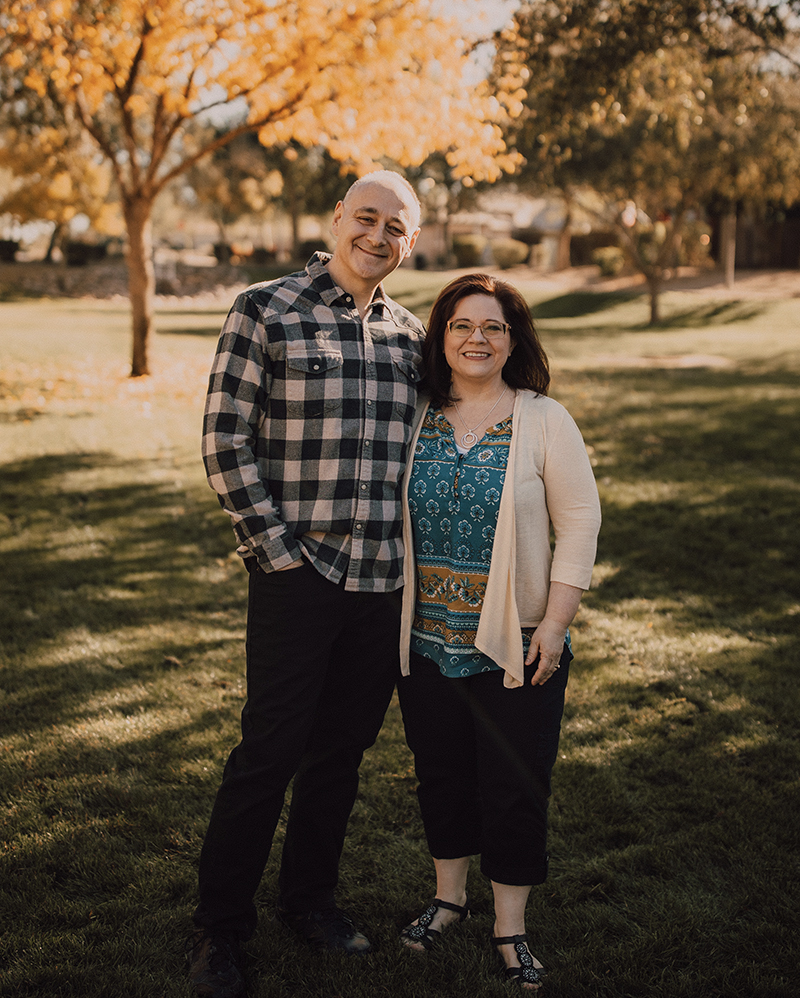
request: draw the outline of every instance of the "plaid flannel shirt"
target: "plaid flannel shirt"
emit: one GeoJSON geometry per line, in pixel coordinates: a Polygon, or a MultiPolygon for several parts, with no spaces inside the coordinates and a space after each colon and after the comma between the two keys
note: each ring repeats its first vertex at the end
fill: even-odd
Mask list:
{"type": "Polygon", "coordinates": [[[363,323],[352,298],[334,282],[325,265],[330,256],[315,253],[303,271],[249,288],[237,297],[223,327],[211,373],[205,413],[203,454],[208,480],[233,523],[241,557],[255,557],[266,572],[283,568],[304,555],[324,576],[337,584],[346,575],[345,589],[380,592],[401,587],[403,550],[400,493],[415,406],[423,326],[412,314],[387,297],[379,287],[363,323]]]}

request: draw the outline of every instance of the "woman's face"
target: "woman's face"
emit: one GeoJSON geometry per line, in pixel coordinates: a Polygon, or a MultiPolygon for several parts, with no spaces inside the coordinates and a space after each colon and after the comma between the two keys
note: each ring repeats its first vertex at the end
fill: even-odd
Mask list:
{"type": "Polygon", "coordinates": [[[453,375],[454,382],[465,381],[472,384],[488,385],[496,381],[498,386],[502,380],[502,370],[512,351],[514,344],[508,329],[500,336],[487,336],[479,326],[486,323],[507,323],[498,300],[490,295],[474,294],[458,300],[444,335],[444,347],[445,357],[453,375]],[[470,322],[476,326],[468,336],[458,336],[452,330],[452,326],[462,321],[470,322]]]}

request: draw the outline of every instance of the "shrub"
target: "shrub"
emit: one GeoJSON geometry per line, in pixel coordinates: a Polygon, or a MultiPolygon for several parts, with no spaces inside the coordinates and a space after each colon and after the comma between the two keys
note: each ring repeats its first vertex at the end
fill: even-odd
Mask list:
{"type": "Polygon", "coordinates": [[[491,241],[491,248],[494,260],[501,269],[506,269],[526,263],[530,254],[530,246],[524,242],[510,238],[504,238],[491,241]]]}
{"type": "Polygon", "coordinates": [[[84,266],[91,262],[104,259],[106,255],[106,243],[90,243],[78,241],[67,241],[63,247],[64,258],[68,266],[84,266]]]}
{"type": "Polygon", "coordinates": [[[310,239],[301,241],[298,245],[297,250],[299,259],[305,264],[315,252],[321,252],[326,253],[330,252],[328,245],[323,239],[310,239]]]}
{"type": "Polygon", "coordinates": [[[459,267],[475,267],[479,265],[488,242],[485,236],[477,234],[462,234],[453,236],[453,250],[459,267]]]}
{"type": "Polygon", "coordinates": [[[0,261],[7,262],[14,262],[16,254],[20,247],[20,243],[16,240],[4,239],[0,239],[0,261]]]}
{"type": "Polygon", "coordinates": [[[601,275],[605,277],[612,277],[618,275],[623,269],[625,262],[625,257],[623,251],[617,246],[605,246],[595,249],[592,253],[592,262],[599,266],[601,275]]]}

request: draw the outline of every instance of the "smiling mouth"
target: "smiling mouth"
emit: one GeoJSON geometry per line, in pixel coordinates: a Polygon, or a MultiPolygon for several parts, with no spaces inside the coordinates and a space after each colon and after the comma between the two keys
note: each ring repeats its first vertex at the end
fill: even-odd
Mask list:
{"type": "Polygon", "coordinates": [[[464,357],[481,359],[489,357],[491,355],[487,352],[468,351],[462,354],[464,357]]]}
{"type": "Polygon", "coordinates": [[[365,254],[377,259],[386,259],[388,254],[385,254],[374,252],[363,247],[358,244],[355,244],[356,248],[365,253],[365,254]]]}

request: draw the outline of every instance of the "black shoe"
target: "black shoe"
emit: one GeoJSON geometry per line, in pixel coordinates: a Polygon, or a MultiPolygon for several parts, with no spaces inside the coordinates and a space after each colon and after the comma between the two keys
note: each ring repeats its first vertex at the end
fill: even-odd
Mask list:
{"type": "Polygon", "coordinates": [[[246,989],[242,970],[243,964],[243,957],[239,948],[238,937],[234,934],[216,934],[198,930],[188,939],[186,948],[189,965],[189,976],[195,998],[246,998],[246,989]]]}
{"type": "Polygon", "coordinates": [[[348,954],[363,955],[370,951],[371,945],[367,937],[360,932],[349,915],[333,905],[325,909],[299,913],[294,913],[279,906],[276,910],[276,919],[305,941],[319,949],[342,951],[348,954]]]}

